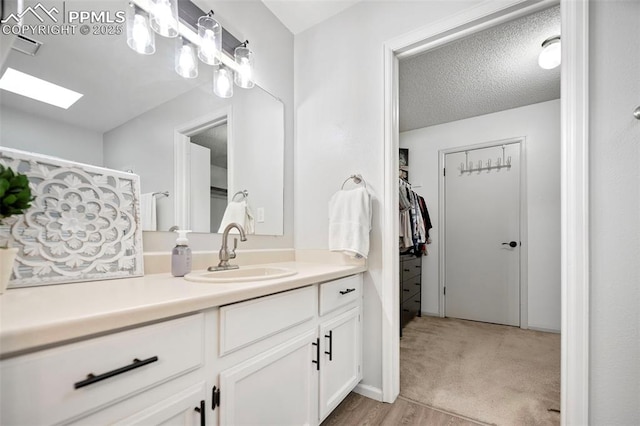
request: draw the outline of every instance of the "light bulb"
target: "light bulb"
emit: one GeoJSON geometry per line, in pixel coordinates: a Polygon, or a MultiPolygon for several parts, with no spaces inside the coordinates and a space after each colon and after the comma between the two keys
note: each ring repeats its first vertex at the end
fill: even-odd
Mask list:
{"type": "Polygon", "coordinates": [[[213,64],[216,59],[217,52],[216,48],[214,32],[210,29],[206,29],[203,35],[200,40],[200,45],[199,56],[205,63],[209,64],[213,64]]]}
{"type": "Polygon", "coordinates": [[[208,14],[200,17],[197,24],[199,41],[198,56],[202,62],[211,65],[216,65],[220,64],[220,60],[219,55],[222,50],[222,27],[213,17],[213,11],[208,14]]]}
{"type": "Polygon", "coordinates": [[[253,52],[246,46],[248,42],[247,40],[246,42],[236,48],[234,52],[234,58],[237,65],[234,80],[236,85],[242,88],[252,88],[255,84],[253,80],[253,52]]]}
{"type": "Polygon", "coordinates": [[[233,84],[231,72],[228,68],[221,64],[217,69],[214,70],[213,81],[213,90],[216,95],[222,98],[228,98],[233,96],[233,84]]]}
{"type": "Polygon", "coordinates": [[[176,53],[176,60],[175,69],[178,74],[185,78],[196,78],[198,75],[198,63],[196,59],[194,46],[189,43],[183,43],[182,39],[178,40],[178,45],[176,53]]]}
{"type": "Polygon", "coordinates": [[[127,11],[127,43],[130,48],[140,54],[153,54],[155,51],[155,34],[151,30],[148,18],[142,11],[131,5],[127,11]]]}
{"type": "Polygon", "coordinates": [[[543,49],[540,54],[538,59],[538,63],[541,68],[546,69],[551,69],[555,68],[560,65],[561,61],[561,44],[559,35],[548,39],[544,41],[542,45],[543,49]]]}
{"type": "Polygon", "coordinates": [[[151,27],[157,33],[166,37],[176,37],[178,34],[178,27],[177,10],[175,0],[156,0],[152,2],[150,14],[151,20],[151,27]]]}

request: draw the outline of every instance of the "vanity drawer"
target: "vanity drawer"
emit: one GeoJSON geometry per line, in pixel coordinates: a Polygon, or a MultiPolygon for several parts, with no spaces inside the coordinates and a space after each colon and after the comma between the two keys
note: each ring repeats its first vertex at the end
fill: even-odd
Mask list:
{"type": "Polygon", "coordinates": [[[400,264],[401,274],[401,278],[403,281],[413,277],[418,276],[421,274],[422,261],[422,257],[414,257],[409,259],[403,260],[400,264]]]}
{"type": "Polygon", "coordinates": [[[320,284],[320,315],[323,315],[336,309],[356,301],[362,297],[362,288],[363,278],[362,274],[357,274],[351,276],[328,282],[320,284]]]}
{"type": "Polygon", "coordinates": [[[302,288],[220,307],[220,356],[225,355],[314,318],[317,302],[315,286],[310,286],[302,288]]]}
{"type": "Polygon", "coordinates": [[[406,299],[415,297],[420,291],[421,287],[421,276],[417,276],[404,281],[401,284],[401,290],[400,301],[405,301],[406,299]]]}
{"type": "Polygon", "coordinates": [[[203,365],[203,314],[191,316],[109,335],[2,361],[0,365],[2,397],[0,415],[0,424],[51,424],[71,420],[81,414],[95,411],[195,369],[203,365]],[[91,373],[95,377],[89,381],[91,373]]]}

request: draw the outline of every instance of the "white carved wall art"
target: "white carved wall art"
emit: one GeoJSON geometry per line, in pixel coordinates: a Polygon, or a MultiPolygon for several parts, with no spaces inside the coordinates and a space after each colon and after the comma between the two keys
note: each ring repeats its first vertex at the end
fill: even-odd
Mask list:
{"type": "Polygon", "coordinates": [[[26,175],[29,179],[34,200],[31,208],[22,215],[7,219],[0,227],[0,238],[9,240],[11,246],[19,248],[9,287],[20,287],[139,276],[143,275],[142,234],[140,223],[140,183],[137,175],[7,148],[0,147],[0,163],[26,175]]]}

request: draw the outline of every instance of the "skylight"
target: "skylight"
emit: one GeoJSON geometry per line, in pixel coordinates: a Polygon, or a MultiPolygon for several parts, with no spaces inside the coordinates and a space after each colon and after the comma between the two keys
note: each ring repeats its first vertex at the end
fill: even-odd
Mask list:
{"type": "Polygon", "coordinates": [[[84,95],[79,93],[49,82],[8,67],[0,80],[0,89],[6,90],[21,95],[65,109],[67,109],[84,95]]]}

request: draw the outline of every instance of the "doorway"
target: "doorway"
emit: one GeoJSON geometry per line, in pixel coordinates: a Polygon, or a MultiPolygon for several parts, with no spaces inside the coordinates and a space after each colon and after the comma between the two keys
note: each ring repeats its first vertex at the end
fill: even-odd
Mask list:
{"type": "MultiPolygon", "coordinates": [[[[563,36],[562,63],[562,155],[561,159],[562,191],[562,348],[562,423],[588,424],[588,402],[589,398],[588,371],[589,298],[588,293],[589,274],[588,261],[588,187],[586,177],[588,173],[588,38],[584,37],[588,27],[588,3],[561,0],[563,36]]],[[[397,155],[399,134],[397,117],[398,111],[398,58],[444,44],[448,41],[499,23],[549,6],[555,3],[538,1],[526,2],[516,0],[499,4],[487,2],[467,13],[452,17],[426,28],[389,41],[384,45],[385,141],[385,204],[383,214],[383,276],[385,284],[382,289],[383,311],[390,314],[383,319],[383,361],[382,400],[393,402],[399,393],[398,273],[399,269],[395,243],[399,240],[396,226],[397,210],[397,155]]]]}
{"type": "Polygon", "coordinates": [[[444,316],[454,318],[514,326],[521,326],[520,307],[522,298],[520,264],[525,259],[520,255],[521,239],[521,205],[523,201],[521,167],[521,140],[489,143],[479,147],[470,147],[460,150],[443,152],[444,164],[443,182],[440,203],[444,202],[445,215],[439,223],[444,228],[443,255],[445,265],[443,294],[445,301],[444,316]]]}

